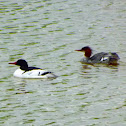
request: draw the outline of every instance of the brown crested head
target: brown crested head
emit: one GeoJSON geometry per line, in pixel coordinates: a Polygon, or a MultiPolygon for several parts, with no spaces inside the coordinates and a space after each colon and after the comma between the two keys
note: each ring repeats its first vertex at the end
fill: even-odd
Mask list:
{"type": "Polygon", "coordinates": [[[90,57],[92,53],[92,49],[88,46],[86,46],[84,47],[79,50],[74,50],[76,51],[80,51],[85,53],[85,57],[90,57]]]}

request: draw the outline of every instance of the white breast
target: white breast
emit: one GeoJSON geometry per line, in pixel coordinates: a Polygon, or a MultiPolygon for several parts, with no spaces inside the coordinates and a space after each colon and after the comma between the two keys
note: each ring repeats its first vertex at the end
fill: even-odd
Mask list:
{"type": "Polygon", "coordinates": [[[37,69],[29,71],[26,72],[20,69],[17,69],[14,73],[13,75],[16,77],[23,78],[53,78],[57,76],[52,73],[50,73],[42,75],[44,73],[49,71],[39,69],[35,70],[37,69]]]}

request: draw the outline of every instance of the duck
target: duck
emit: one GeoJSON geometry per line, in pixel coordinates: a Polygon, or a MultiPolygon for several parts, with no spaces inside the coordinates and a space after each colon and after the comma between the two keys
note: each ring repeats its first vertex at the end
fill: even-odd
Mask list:
{"type": "Polygon", "coordinates": [[[107,52],[109,53],[105,52],[102,52],[92,55],[92,50],[89,46],[85,46],[85,47],[80,48],[82,49],[76,50],[74,51],[84,52],[85,59],[84,56],[81,60],[82,63],[91,64],[99,63],[102,64],[100,63],[104,64],[113,65],[118,65],[118,60],[120,59],[117,53],[113,52],[107,52]]]}
{"type": "Polygon", "coordinates": [[[28,63],[23,59],[20,59],[15,62],[8,63],[11,64],[20,66],[20,68],[16,70],[13,74],[13,76],[21,78],[41,78],[45,79],[50,78],[56,78],[57,76],[53,73],[49,71],[45,70],[41,68],[35,67],[28,67],[28,63]]]}

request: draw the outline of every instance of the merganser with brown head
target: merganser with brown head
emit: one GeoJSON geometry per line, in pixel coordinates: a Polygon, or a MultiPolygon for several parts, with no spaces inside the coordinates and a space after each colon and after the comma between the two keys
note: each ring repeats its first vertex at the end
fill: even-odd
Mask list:
{"type": "Polygon", "coordinates": [[[91,57],[92,53],[92,49],[88,46],[86,46],[84,47],[79,50],[74,50],[77,51],[84,52],[85,59],[84,57],[83,59],[82,57],[81,62],[89,64],[102,63],[102,64],[117,65],[118,64],[118,60],[120,59],[117,53],[113,52],[105,53],[107,52],[102,52],[95,54],[92,56],[91,57]]]}

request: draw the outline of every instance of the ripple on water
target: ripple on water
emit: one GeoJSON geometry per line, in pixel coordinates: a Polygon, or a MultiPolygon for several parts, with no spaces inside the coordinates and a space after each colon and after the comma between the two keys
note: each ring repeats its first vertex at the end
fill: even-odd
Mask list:
{"type": "Polygon", "coordinates": [[[101,1],[77,1],[73,0],[69,1],[56,1],[47,0],[41,1],[38,0],[34,1],[1,1],[1,16],[0,21],[1,25],[0,32],[1,37],[0,48],[0,59],[1,63],[0,68],[0,73],[1,77],[0,84],[0,89],[1,95],[0,100],[1,104],[0,109],[0,125],[55,125],[59,126],[66,125],[66,126],[81,125],[89,126],[94,125],[118,125],[120,126],[125,125],[125,104],[126,106],[125,93],[126,90],[125,85],[126,80],[125,75],[126,68],[125,61],[125,32],[124,28],[125,16],[125,6],[124,2],[118,1],[101,1]],[[82,54],[76,53],[74,50],[85,45],[90,45],[95,49],[99,51],[114,51],[119,52],[120,58],[120,66],[88,65],[82,64],[78,61],[81,59],[82,54]],[[60,76],[54,80],[22,79],[13,77],[13,73],[17,67],[8,65],[8,62],[20,59],[21,58],[26,59],[30,65],[41,67],[54,72],[60,76]]]}

